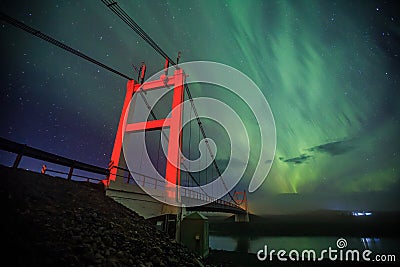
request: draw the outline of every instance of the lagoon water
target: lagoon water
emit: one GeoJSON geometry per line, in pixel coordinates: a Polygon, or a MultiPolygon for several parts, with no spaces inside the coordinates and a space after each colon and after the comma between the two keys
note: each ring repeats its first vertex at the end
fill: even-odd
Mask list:
{"type": "Polygon", "coordinates": [[[268,254],[272,250],[277,251],[283,249],[288,253],[292,250],[296,250],[300,252],[304,250],[314,250],[317,255],[321,255],[321,250],[328,250],[329,248],[339,250],[337,244],[338,239],[343,238],[345,241],[341,243],[341,250],[357,250],[361,253],[367,249],[372,251],[373,255],[379,254],[394,255],[398,256],[400,240],[397,238],[383,237],[385,238],[371,237],[363,237],[359,238],[355,237],[316,236],[270,236],[248,237],[241,235],[220,235],[215,232],[210,232],[209,241],[210,248],[218,250],[237,251],[241,252],[256,253],[267,245],[268,254]]]}

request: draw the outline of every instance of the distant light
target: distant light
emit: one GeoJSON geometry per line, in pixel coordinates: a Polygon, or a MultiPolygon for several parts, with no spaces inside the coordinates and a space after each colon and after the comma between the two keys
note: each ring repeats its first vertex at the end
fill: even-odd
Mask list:
{"type": "Polygon", "coordinates": [[[352,215],[355,216],[370,216],[373,214],[370,212],[352,212],[352,215]]]}

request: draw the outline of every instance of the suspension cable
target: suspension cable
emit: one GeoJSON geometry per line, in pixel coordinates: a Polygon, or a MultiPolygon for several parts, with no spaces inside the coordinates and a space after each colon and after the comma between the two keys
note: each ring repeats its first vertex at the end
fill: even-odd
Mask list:
{"type": "Polygon", "coordinates": [[[95,64],[103,68],[116,74],[129,80],[133,80],[134,79],[104,64],[78,51],[69,46],[64,44],[45,34],[27,25],[22,22],[15,19],[1,12],[0,13],[0,19],[12,25],[25,31],[59,47],[86,60],[95,64]]]}
{"type": "MultiPolygon", "coordinates": [[[[190,167],[191,155],[191,147],[192,131],[192,108],[190,108],[190,116],[189,120],[190,118],[189,125],[189,151],[188,155],[189,161],[189,170],[191,166],[190,167]]],[[[189,185],[189,180],[188,183],[189,185]]]]}
{"type": "MultiPolygon", "coordinates": [[[[166,54],[148,34],[118,5],[118,3],[113,0],[102,0],[103,3],[120,18],[155,50],[165,59],[166,59],[176,68],[178,68],[177,64],[166,54]]],[[[210,146],[207,140],[206,134],[204,128],[198,115],[197,110],[194,104],[189,88],[186,83],[184,86],[190,100],[191,105],[195,114],[196,118],[198,124],[203,137],[205,140],[207,148],[211,156],[213,164],[225,188],[228,192],[230,198],[236,205],[237,203],[228,190],[226,185],[224,181],[221,176],[221,172],[216,162],[210,146]]],[[[190,175],[192,178],[193,179],[192,175],[190,175]]]]}
{"type": "Polygon", "coordinates": [[[176,65],[176,63],[161,49],[145,31],[141,29],[141,28],[114,0],[102,0],[103,3],[112,11],[119,17],[131,28],[140,36],[161,55],[166,59],[170,60],[169,61],[172,65],[176,65]]]}

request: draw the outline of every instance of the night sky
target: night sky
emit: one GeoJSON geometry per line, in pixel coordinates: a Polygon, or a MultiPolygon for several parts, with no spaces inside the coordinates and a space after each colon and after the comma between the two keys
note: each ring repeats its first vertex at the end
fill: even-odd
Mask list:
{"type": "MultiPolygon", "coordinates": [[[[276,152],[271,171],[262,186],[254,193],[249,195],[251,210],[258,213],[294,211],[317,208],[387,210],[398,209],[398,195],[400,191],[400,67],[400,10],[395,1],[134,1],[120,0],[119,5],[173,58],[181,51],[181,61],[207,60],[227,64],[245,73],[259,86],[268,101],[275,119],[277,138],[276,152]]],[[[0,50],[2,61],[0,68],[0,117],[0,136],[9,139],[80,161],[106,167],[109,161],[125,92],[126,80],[2,21],[0,27],[0,50]]],[[[1,1],[1,11],[31,26],[121,72],[136,78],[132,66],[146,61],[148,78],[163,67],[164,60],[100,1],[39,1],[1,1]]],[[[23,161],[23,168],[40,169],[42,163],[23,161]]],[[[0,152],[0,161],[8,164],[13,161],[8,154],[0,152]]],[[[248,180],[245,176],[238,189],[248,188],[248,180]]]]}

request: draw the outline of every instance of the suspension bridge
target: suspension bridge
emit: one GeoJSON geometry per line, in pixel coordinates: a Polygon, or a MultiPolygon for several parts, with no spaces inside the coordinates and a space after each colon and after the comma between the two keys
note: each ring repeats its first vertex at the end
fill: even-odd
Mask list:
{"type": "MultiPolygon", "coordinates": [[[[101,0],[106,6],[165,59],[164,72],[157,80],[145,81],[146,65],[144,64],[137,70],[138,76],[137,80],[116,70],[57,40],[5,14],[0,13],[1,19],[10,24],[118,75],[127,80],[126,92],[110,162],[107,169],[78,162],[20,144],[1,139],[0,148],[18,154],[13,166],[18,167],[19,162],[23,156],[31,157],[70,167],[68,175],[69,180],[74,176],[73,171],[78,169],[106,176],[101,182],[106,186],[106,194],[117,201],[134,210],[146,218],[150,218],[162,215],[176,215],[180,220],[186,211],[222,212],[235,214],[235,222],[249,222],[247,196],[245,191],[231,191],[225,186],[226,191],[223,196],[217,197],[204,190],[204,186],[218,179],[225,185],[218,161],[209,144],[204,124],[199,116],[191,94],[190,88],[185,82],[186,73],[179,66],[180,52],[178,56],[176,62],[163,51],[153,39],[115,2],[111,0],[101,0]],[[129,163],[130,159],[123,153],[125,138],[139,132],[144,132],[154,137],[152,141],[142,144],[130,143],[130,149],[136,145],[150,147],[150,160],[159,175],[150,175],[141,169],[132,169],[129,163]],[[166,87],[172,91],[172,101],[169,105],[170,117],[160,116],[156,108],[148,104],[148,92],[167,90],[166,87]],[[206,142],[206,160],[211,163],[203,170],[191,171],[190,164],[181,159],[184,153],[189,158],[195,158],[200,156],[200,152],[192,148],[202,140],[206,142]],[[189,101],[190,120],[189,128],[183,130],[182,121],[183,109],[181,105],[185,100],[189,101]],[[131,122],[130,114],[140,113],[140,108],[146,109],[150,116],[142,121],[131,122]],[[161,147],[161,141],[163,137],[167,142],[166,153],[161,147]],[[142,108],[137,102],[143,103],[142,108]],[[170,76],[168,71],[173,72],[170,76]]],[[[137,156],[133,161],[137,163],[144,159],[137,156]]],[[[169,106],[164,104],[164,108],[169,106]]],[[[46,172],[45,167],[42,172],[46,172]]]]}
{"type": "MultiPolygon", "coordinates": [[[[187,210],[228,212],[235,214],[237,221],[248,221],[246,192],[225,192],[227,200],[219,199],[202,189],[202,184],[211,182],[220,177],[219,167],[210,148],[206,149],[212,162],[209,167],[195,173],[190,172],[187,165],[181,159],[180,148],[182,148],[183,135],[181,118],[183,110],[180,105],[185,98],[183,70],[177,69],[172,76],[161,75],[159,79],[150,82],[138,83],[132,80],[128,81],[126,94],[110,164],[110,174],[107,181],[108,189],[108,195],[133,208],[140,209],[140,213],[147,217],[157,216],[157,214],[179,213],[183,207],[187,210]],[[130,123],[128,109],[134,114],[139,105],[140,100],[147,107],[146,91],[163,90],[166,84],[173,89],[171,116],[163,119],[158,119],[154,109],[148,107],[152,120],[130,123]],[[140,146],[141,139],[136,139],[133,145],[124,148],[127,149],[134,148],[136,156],[133,160],[136,164],[133,172],[127,169],[127,153],[121,153],[123,146],[123,141],[127,135],[134,134],[140,131],[157,131],[154,142],[140,146]],[[146,173],[142,173],[143,154],[144,150],[153,151],[153,161],[149,163],[154,166],[157,172],[162,174],[162,180],[148,174],[148,169],[144,167],[146,173]],[[167,150],[166,156],[161,149],[161,140],[162,128],[168,128],[169,132],[167,150]],[[131,187],[129,183],[137,183],[140,187],[131,187]],[[153,150],[149,147],[153,143],[153,150]]],[[[188,133],[188,138],[189,145],[195,135],[192,130],[193,126],[189,124],[188,133]]],[[[195,126],[202,127],[201,120],[197,116],[195,126]]],[[[197,140],[203,137],[201,133],[205,134],[204,127],[197,136],[197,140]]],[[[195,105],[190,107],[190,114],[195,114],[195,105]]],[[[188,145],[186,150],[190,157],[192,146],[188,145]]]]}

